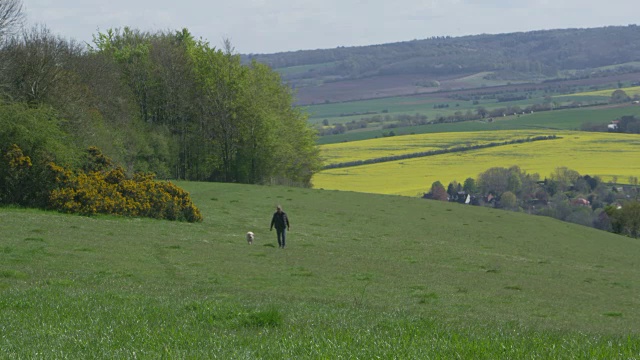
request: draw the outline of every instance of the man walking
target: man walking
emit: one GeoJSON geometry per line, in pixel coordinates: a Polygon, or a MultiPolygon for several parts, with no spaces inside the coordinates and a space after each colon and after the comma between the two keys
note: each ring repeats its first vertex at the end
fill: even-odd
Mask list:
{"type": "Polygon", "coordinates": [[[282,209],[282,207],[278,204],[276,211],[273,215],[270,228],[270,231],[272,231],[274,226],[275,226],[277,232],[277,236],[279,248],[285,248],[286,230],[290,229],[289,220],[286,213],[282,209]]]}

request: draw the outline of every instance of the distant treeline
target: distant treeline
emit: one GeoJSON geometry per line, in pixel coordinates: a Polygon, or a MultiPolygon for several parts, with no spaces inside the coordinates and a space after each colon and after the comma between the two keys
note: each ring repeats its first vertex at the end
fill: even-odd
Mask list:
{"type": "Polygon", "coordinates": [[[551,140],[561,138],[554,135],[547,136],[540,136],[530,137],[523,139],[517,139],[500,142],[493,142],[485,144],[479,144],[468,146],[464,146],[420,152],[382,157],[370,159],[352,161],[326,165],[323,169],[330,169],[350,167],[393,161],[444,154],[469,151],[500,146],[529,142],[547,140],[551,140]]]}
{"type": "Polygon", "coordinates": [[[635,134],[640,134],[640,119],[633,116],[623,116],[614,122],[615,126],[612,128],[609,127],[610,124],[595,124],[587,123],[582,126],[580,130],[587,131],[592,131],[613,132],[635,134]]]}
{"type": "MultiPolygon", "coordinates": [[[[465,74],[489,71],[494,79],[516,79],[520,77],[529,79],[533,76],[554,77],[562,70],[585,70],[615,64],[621,64],[640,60],[640,27],[636,25],[582,29],[570,29],[535,31],[492,35],[488,34],[458,37],[441,37],[378,45],[300,51],[271,54],[251,54],[243,56],[244,61],[257,60],[276,69],[304,65],[310,66],[310,71],[292,74],[284,79],[289,80],[331,77],[335,79],[357,78],[371,76],[409,74],[440,75],[465,74]],[[325,64],[314,69],[313,65],[325,64]]],[[[577,71],[576,77],[593,76],[592,72],[577,71]]],[[[617,71],[637,71],[638,67],[628,66],[617,71]]]]}
{"type": "Polygon", "coordinates": [[[429,192],[424,194],[423,198],[471,205],[492,207],[507,210],[552,217],[561,220],[633,237],[640,237],[640,190],[637,177],[629,177],[629,185],[618,185],[615,178],[611,183],[605,183],[598,176],[580,175],[577,171],[564,167],[558,167],[547,177],[543,178],[537,173],[528,173],[517,166],[506,167],[494,167],[480,173],[477,178],[467,178],[461,183],[454,180],[445,188],[442,182],[434,181],[429,192]]]}

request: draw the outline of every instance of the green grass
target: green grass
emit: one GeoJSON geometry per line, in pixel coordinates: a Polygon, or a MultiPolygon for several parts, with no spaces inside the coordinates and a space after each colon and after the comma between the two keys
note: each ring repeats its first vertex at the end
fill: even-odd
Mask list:
{"type": "Polygon", "coordinates": [[[235,359],[328,358],[561,358],[634,358],[640,352],[640,320],[638,290],[640,247],[639,241],[541,217],[411,198],[292,188],[200,183],[178,183],[190,191],[206,220],[198,224],[110,217],[91,218],[31,210],[0,209],[0,358],[231,358],[235,359]],[[277,249],[275,234],[267,229],[276,204],[281,204],[292,220],[287,249],[277,249]],[[256,233],[255,245],[247,246],[244,236],[247,230],[256,233]]]}
{"type": "Polygon", "coordinates": [[[274,69],[279,73],[285,76],[298,75],[300,74],[312,72],[323,69],[333,67],[336,65],[336,62],[328,62],[326,63],[304,65],[285,67],[274,69]]]}

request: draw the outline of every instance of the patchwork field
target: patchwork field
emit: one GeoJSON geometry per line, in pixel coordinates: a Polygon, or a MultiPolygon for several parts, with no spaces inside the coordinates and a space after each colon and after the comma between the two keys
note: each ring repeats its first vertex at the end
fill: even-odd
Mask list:
{"type": "Polygon", "coordinates": [[[437,150],[486,144],[521,139],[525,139],[537,136],[552,135],[556,132],[541,130],[518,130],[514,131],[488,131],[466,132],[455,132],[432,134],[424,134],[389,137],[344,143],[327,144],[320,147],[321,154],[327,165],[352,161],[363,160],[437,150]]]}
{"type": "MultiPolygon", "coordinates": [[[[316,188],[412,196],[420,195],[428,190],[433,182],[438,180],[445,184],[455,180],[462,183],[467,177],[476,178],[478,174],[492,167],[517,165],[527,172],[540,174],[543,178],[551,173],[557,167],[568,167],[581,173],[600,177],[606,181],[614,180],[625,184],[631,176],[640,177],[640,136],[627,134],[595,133],[568,131],[554,132],[560,139],[501,146],[491,148],[346,168],[325,170],[315,175],[312,182],[316,188]]],[[[472,138],[483,133],[460,133],[458,134],[428,134],[416,136],[424,146],[431,143],[443,146],[442,139],[449,138],[452,145],[459,143],[459,139],[472,138]]],[[[347,143],[335,148],[337,152],[344,152],[346,157],[365,157],[367,153],[366,148],[354,141],[350,150],[347,143]]],[[[505,139],[517,136],[521,132],[507,131],[488,133],[505,139]]],[[[321,147],[324,155],[331,160],[340,159],[339,155],[331,152],[332,148],[325,149],[326,145],[321,147]]],[[[376,140],[370,140],[369,146],[373,148],[377,147],[376,140]]],[[[385,139],[378,139],[381,147],[385,147],[385,139]]],[[[371,153],[378,155],[380,151],[371,153]]]]}

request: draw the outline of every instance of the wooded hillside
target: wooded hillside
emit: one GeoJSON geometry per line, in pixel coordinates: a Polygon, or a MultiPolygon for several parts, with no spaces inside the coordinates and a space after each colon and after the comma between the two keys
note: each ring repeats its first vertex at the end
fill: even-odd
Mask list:
{"type": "MultiPolygon", "coordinates": [[[[640,61],[640,27],[636,25],[582,29],[570,29],[537,31],[490,35],[485,34],[459,37],[435,37],[427,39],[377,45],[300,51],[271,54],[251,54],[245,56],[245,60],[254,59],[281,70],[285,79],[296,85],[304,85],[303,79],[321,79],[335,81],[345,79],[386,75],[415,74],[443,76],[491,71],[494,77],[510,79],[557,76],[562,70],[585,70],[610,65],[640,61]]],[[[575,76],[585,76],[589,73],[580,73],[575,76]]]]}

